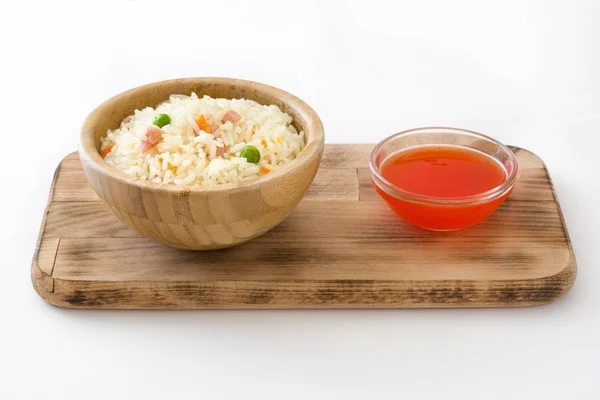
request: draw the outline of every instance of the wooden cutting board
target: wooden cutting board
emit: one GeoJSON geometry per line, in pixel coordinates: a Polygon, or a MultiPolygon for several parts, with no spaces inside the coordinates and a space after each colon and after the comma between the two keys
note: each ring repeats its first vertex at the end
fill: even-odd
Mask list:
{"type": "Polygon", "coordinates": [[[158,309],[217,308],[363,308],[502,307],[546,304],[560,297],[570,289],[576,277],[576,264],[568,234],[550,178],[543,162],[531,152],[513,147],[522,171],[512,196],[488,220],[470,229],[448,233],[432,232],[413,227],[398,219],[375,192],[370,183],[367,162],[373,145],[327,145],[320,170],[306,198],[282,224],[263,236],[235,248],[206,252],[179,250],[151,242],[123,225],[88,185],[76,153],[66,156],[56,171],[32,266],[33,285],[42,298],[56,306],[78,308],[154,308],[158,309]]]}

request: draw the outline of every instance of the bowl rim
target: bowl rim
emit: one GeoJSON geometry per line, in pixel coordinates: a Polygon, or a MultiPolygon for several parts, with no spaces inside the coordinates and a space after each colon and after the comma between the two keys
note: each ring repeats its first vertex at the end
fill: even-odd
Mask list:
{"type": "MultiPolygon", "coordinates": [[[[518,160],[510,148],[497,140],[487,135],[474,131],[460,128],[437,126],[415,128],[399,132],[388,137],[377,144],[371,153],[369,160],[369,165],[370,173],[374,183],[388,194],[396,198],[406,201],[416,203],[423,203],[433,205],[471,205],[489,202],[501,197],[510,191],[514,185],[518,176],[519,166],[518,160]],[[501,184],[485,192],[469,196],[446,198],[419,195],[404,190],[390,182],[381,175],[376,165],[376,158],[383,145],[401,136],[428,132],[434,130],[439,130],[449,134],[465,134],[486,140],[496,145],[507,154],[509,159],[515,167],[501,184]]],[[[409,148],[418,146],[410,146],[409,148]]]]}
{"type": "Polygon", "coordinates": [[[218,77],[187,77],[153,82],[124,91],[106,100],[96,107],[85,119],[80,130],[79,154],[82,162],[100,174],[128,184],[141,189],[166,191],[172,193],[208,193],[225,192],[232,193],[260,187],[266,183],[297,171],[301,169],[316,158],[321,156],[324,149],[324,130],[322,122],[314,110],[305,102],[299,98],[281,89],[258,82],[234,78],[218,77]],[[268,94],[279,99],[295,110],[306,123],[305,136],[307,140],[304,150],[294,159],[276,171],[256,178],[233,183],[221,184],[213,186],[195,185],[177,185],[170,183],[158,183],[145,180],[127,174],[106,163],[95,146],[95,127],[106,111],[122,100],[139,92],[147,91],[159,86],[169,85],[175,86],[187,83],[192,81],[196,84],[217,84],[240,87],[268,94]]]}

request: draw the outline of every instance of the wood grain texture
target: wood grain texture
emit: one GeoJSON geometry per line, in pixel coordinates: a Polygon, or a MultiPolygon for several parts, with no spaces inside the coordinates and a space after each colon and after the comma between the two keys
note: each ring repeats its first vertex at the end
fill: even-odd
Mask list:
{"type": "Polygon", "coordinates": [[[240,246],[207,252],[180,250],[152,242],[126,226],[105,203],[94,197],[75,155],[69,155],[58,167],[32,267],[33,286],[47,302],[63,307],[92,308],[360,308],[487,307],[528,306],[549,303],[570,290],[576,275],[576,266],[568,235],[550,178],[542,161],[530,152],[513,147],[522,169],[513,194],[488,220],[470,229],[447,233],[426,231],[406,224],[397,218],[372,189],[364,160],[372,145],[327,145],[319,172],[305,198],[284,221],[268,233],[240,246]]]}
{"type": "MultiPolygon", "coordinates": [[[[63,160],[57,173],[56,184],[60,189],[55,197],[54,202],[96,202],[101,200],[100,198],[92,188],[82,168],[80,159],[77,153],[72,153],[63,160]]],[[[339,199],[354,200],[358,198],[359,193],[355,170],[351,168],[341,169],[336,170],[323,168],[319,170],[313,183],[304,197],[313,200],[322,200],[339,199]],[[328,196],[327,193],[332,193],[333,197],[328,196]]]]}
{"type": "MultiPolygon", "coordinates": [[[[95,193],[108,204],[116,216],[128,227],[157,242],[183,249],[210,250],[234,246],[260,236],[277,225],[290,213],[306,194],[317,172],[324,148],[324,132],[322,123],[316,113],[300,99],[282,90],[255,82],[225,78],[185,78],[154,83],[136,88],[120,94],[102,103],[87,118],[82,127],[79,153],[85,173],[95,193]],[[284,112],[290,115],[297,130],[304,132],[306,145],[297,157],[277,170],[261,177],[209,188],[196,185],[182,186],[144,181],[119,171],[107,164],[100,155],[100,140],[111,129],[116,129],[124,118],[147,106],[155,106],[173,94],[189,95],[193,92],[201,96],[251,99],[265,105],[276,105],[284,112]]],[[[59,170],[60,183],[65,189],[57,200],[96,201],[95,195],[83,189],[80,180],[68,161],[59,170]]],[[[339,179],[349,198],[359,197],[357,191],[348,186],[348,175],[341,174],[339,179]]],[[[327,200],[327,193],[334,184],[331,178],[327,183],[323,177],[324,187],[313,187],[323,200],[327,200]]]]}

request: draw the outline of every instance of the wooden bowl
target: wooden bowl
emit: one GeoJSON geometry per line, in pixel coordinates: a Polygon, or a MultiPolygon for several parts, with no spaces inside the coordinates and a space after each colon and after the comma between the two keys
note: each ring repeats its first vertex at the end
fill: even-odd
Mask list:
{"type": "Polygon", "coordinates": [[[304,101],[282,90],[255,82],[224,78],[186,78],[153,83],[124,92],[108,100],[95,109],[87,118],[82,127],[79,152],[85,172],[93,188],[123,222],[144,236],[167,245],[184,249],[205,250],[224,248],[243,243],[263,234],[277,225],[294,209],[306,193],[316,174],[324,148],[324,129],[319,117],[304,101]],[[284,112],[292,116],[295,129],[305,131],[306,147],[297,158],[279,170],[251,181],[220,185],[211,188],[154,183],[128,175],[107,164],[100,155],[100,138],[106,135],[109,129],[116,129],[123,119],[138,109],[159,104],[173,94],[188,94],[192,92],[213,97],[252,99],[264,105],[276,105],[284,112]]]}

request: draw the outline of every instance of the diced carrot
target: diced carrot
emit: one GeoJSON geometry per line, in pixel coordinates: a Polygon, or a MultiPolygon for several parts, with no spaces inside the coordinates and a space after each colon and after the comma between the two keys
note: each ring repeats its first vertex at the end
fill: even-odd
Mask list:
{"type": "Polygon", "coordinates": [[[261,143],[266,149],[267,145],[267,144],[265,140],[263,140],[265,139],[261,140],[261,143]]]}
{"type": "Polygon", "coordinates": [[[268,172],[272,172],[269,169],[263,166],[261,166],[259,172],[265,174],[270,173],[268,172]]]}
{"type": "Polygon", "coordinates": [[[158,163],[161,164],[163,163],[163,158],[162,157],[158,157],[158,163]]]}
{"type": "Polygon", "coordinates": [[[114,145],[111,144],[104,149],[101,154],[101,157],[104,158],[109,154],[114,146],[114,145]]]}
{"type": "Polygon", "coordinates": [[[176,166],[175,167],[171,167],[173,168],[171,169],[173,173],[173,175],[176,175],[177,174],[177,170],[178,170],[176,166]]]}
{"type": "Polygon", "coordinates": [[[253,136],[255,135],[255,131],[253,128],[251,134],[253,136]]]}
{"type": "Polygon", "coordinates": [[[212,130],[205,117],[202,113],[196,121],[197,126],[198,124],[199,129],[207,133],[212,133],[212,130]]]}

